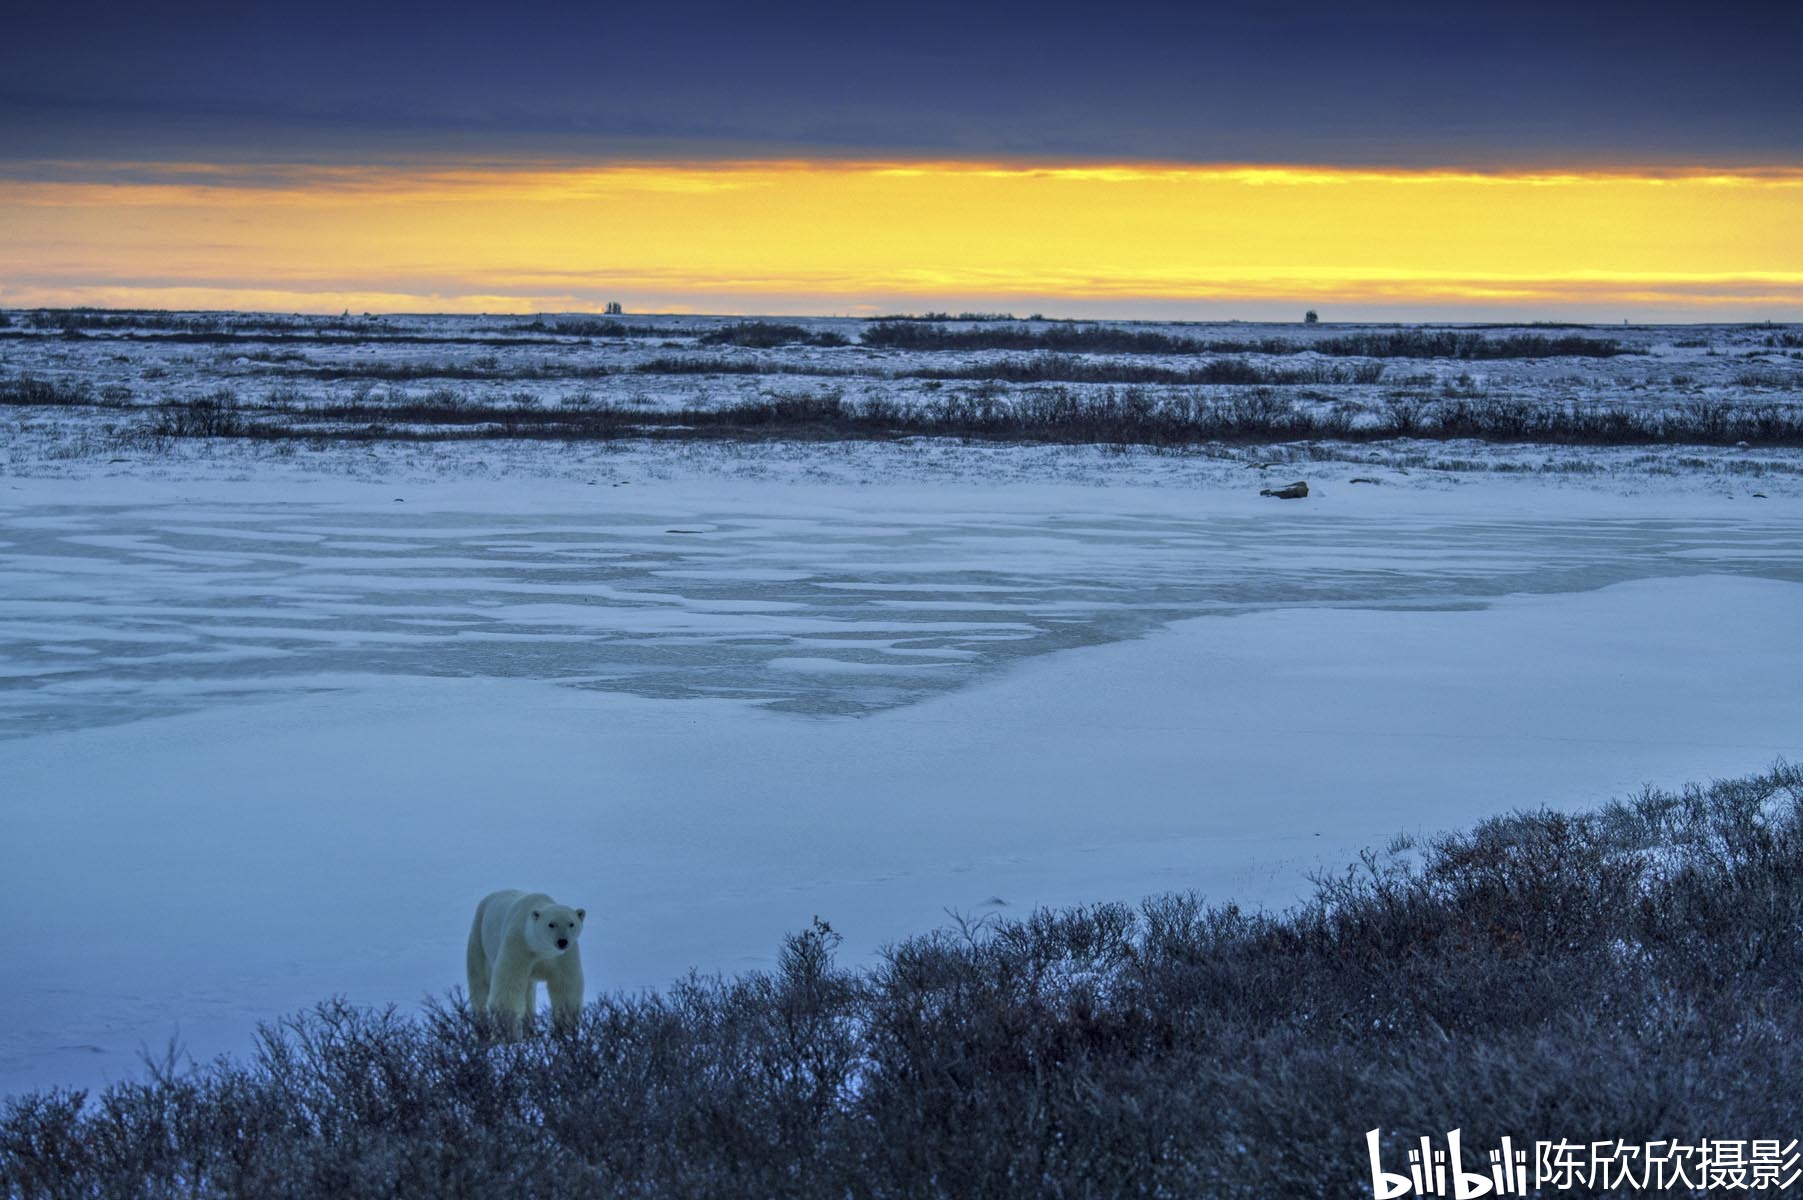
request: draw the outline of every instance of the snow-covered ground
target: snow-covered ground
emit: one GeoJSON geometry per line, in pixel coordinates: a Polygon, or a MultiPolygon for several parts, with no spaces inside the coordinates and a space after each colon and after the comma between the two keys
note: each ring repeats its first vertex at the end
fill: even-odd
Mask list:
{"type": "Polygon", "coordinates": [[[584,942],[591,990],[629,990],[770,963],[781,936],[820,916],[844,934],[852,960],[948,919],[1197,888],[1213,900],[1282,907],[1365,848],[1529,805],[1588,806],[1641,786],[1749,773],[1803,751],[1803,457],[1787,449],[1566,449],[1397,443],[1159,453],[947,443],[119,443],[96,415],[0,411],[0,939],[0,1092],[118,1078],[175,1034],[198,1057],[247,1048],[254,1025],[330,996],[409,1006],[460,984],[468,914],[489,889],[534,886],[592,912],[584,942]],[[1271,479],[1310,479],[1306,502],[1258,498],[1271,479]]]}
{"type": "MultiPolygon", "coordinates": [[[[921,373],[1035,359],[1036,351],[896,349],[858,344],[871,321],[777,318],[781,324],[845,340],[842,346],[793,345],[758,348],[701,340],[746,319],[690,316],[391,316],[367,320],[272,317],[245,326],[211,313],[172,318],[247,339],[222,343],[183,339],[207,336],[159,327],[87,329],[75,340],[24,323],[23,313],[0,343],[0,380],[21,375],[83,387],[116,404],[138,406],[227,394],[246,404],[314,405],[352,401],[396,402],[438,396],[478,405],[615,405],[647,411],[725,406],[769,395],[837,394],[854,403],[877,397],[905,405],[978,384],[922,378],[921,373]],[[698,372],[697,363],[719,366],[719,373],[698,372]],[[616,325],[635,336],[605,336],[616,325]]],[[[1225,351],[1207,354],[1090,354],[1077,357],[1125,368],[1180,370],[1223,357],[1274,370],[1382,367],[1378,383],[1280,384],[1276,393],[1376,410],[1394,395],[1670,408],[1704,401],[1790,406],[1803,403],[1803,328],[1791,325],[1503,327],[1240,323],[1070,323],[1022,321],[952,324],[954,330],[1116,328],[1221,346],[1277,343],[1299,352],[1225,351]],[[1618,342],[1624,352],[1610,357],[1555,357],[1470,360],[1323,356],[1307,348],[1328,339],[1406,330],[1618,342]]],[[[1058,384],[1081,393],[1114,386],[1105,382],[1058,384]]],[[[1204,395],[1231,395],[1230,387],[1209,387],[1204,395]]],[[[1170,385],[1141,384],[1155,395],[1170,385]]]]}

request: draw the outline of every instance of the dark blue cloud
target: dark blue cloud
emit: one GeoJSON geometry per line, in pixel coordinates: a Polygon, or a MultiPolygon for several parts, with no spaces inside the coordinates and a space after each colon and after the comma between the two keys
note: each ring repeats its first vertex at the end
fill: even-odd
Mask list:
{"type": "Polygon", "coordinates": [[[329,1],[300,4],[43,5],[11,15],[0,53],[0,153],[10,158],[298,158],[367,161],[468,154],[554,157],[806,154],[1467,164],[1803,163],[1803,5],[1462,3],[1010,4],[353,4],[329,1]]]}

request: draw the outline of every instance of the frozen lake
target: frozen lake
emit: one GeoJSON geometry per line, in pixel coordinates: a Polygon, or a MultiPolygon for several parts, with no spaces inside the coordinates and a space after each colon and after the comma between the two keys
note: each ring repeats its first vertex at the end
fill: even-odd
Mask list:
{"type": "Polygon", "coordinates": [[[0,737],[82,728],[327,688],[367,675],[540,680],[652,698],[728,698],[813,716],[870,714],[966,686],[1042,653],[1130,640],[1181,618],[1298,607],[1465,608],[1509,594],[1582,592],[1637,579],[1715,573],[1803,582],[1803,528],[1751,514],[1529,516],[1372,509],[1174,512],[1168,501],[1142,512],[1128,505],[1028,507],[995,493],[966,507],[894,507],[777,494],[763,511],[730,495],[660,507],[622,489],[608,489],[608,502],[531,515],[419,504],[240,503],[50,504],[12,508],[0,533],[0,737]]]}
{"type": "Polygon", "coordinates": [[[1493,485],[1453,493],[1343,486],[1296,506],[1210,491],[1056,485],[833,488],[717,481],[599,489],[531,481],[432,486],[21,482],[0,495],[0,882],[12,919],[0,927],[0,1091],[116,1078],[176,1032],[197,1056],[246,1049],[253,1025],[331,995],[407,1005],[461,983],[462,942],[473,901],[494,887],[540,887],[593,913],[585,940],[591,991],[660,986],[690,968],[730,971],[769,963],[781,935],[819,915],[835,923],[854,959],[947,918],[1197,888],[1216,900],[1284,906],[1306,891],[1308,875],[1404,831],[1450,828],[1524,804],[1589,805],[1649,783],[1742,774],[1803,751],[1803,514],[1798,503],[1628,497],[1493,485]]]}

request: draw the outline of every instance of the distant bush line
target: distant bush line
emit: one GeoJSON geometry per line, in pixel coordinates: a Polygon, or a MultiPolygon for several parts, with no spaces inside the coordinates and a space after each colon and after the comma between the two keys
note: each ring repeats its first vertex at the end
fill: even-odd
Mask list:
{"type": "Polygon", "coordinates": [[[291,317],[231,313],[182,314],[150,310],[40,309],[10,314],[0,311],[0,329],[17,324],[24,330],[69,333],[100,332],[135,340],[221,342],[277,340],[310,341],[368,341],[376,343],[515,344],[558,344],[570,337],[666,338],[692,335],[695,330],[672,326],[633,325],[613,318],[579,318],[541,319],[482,327],[489,333],[512,335],[505,337],[395,332],[384,317],[338,318],[297,314],[291,317]],[[551,335],[523,338],[519,334],[551,335]]]}
{"type": "Polygon", "coordinates": [[[272,368],[270,374],[330,381],[404,382],[436,379],[474,381],[480,380],[513,381],[590,380],[616,375],[616,370],[600,363],[513,363],[503,366],[493,358],[481,356],[475,359],[461,362],[411,362],[407,361],[353,362],[343,364],[283,366],[272,368]]]}
{"type": "Polygon", "coordinates": [[[633,325],[618,319],[603,317],[591,318],[565,317],[550,320],[539,318],[529,322],[491,327],[498,332],[511,332],[516,331],[554,334],[562,336],[632,338],[667,338],[691,335],[693,330],[671,326],[633,325]]]}
{"type": "Polygon", "coordinates": [[[1263,339],[1258,341],[1222,343],[1175,336],[1154,331],[1102,325],[1057,325],[1046,328],[984,323],[977,327],[959,328],[913,320],[904,321],[889,319],[866,325],[859,339],[864,346],[911,351],[1044,351],[1062,353],[1127,354],[1147,355],[1257,352],[1275,354],[1293,353],[1299,346],[1289,339],[1263,339]]]}
{"type": "Polygon", "coordinates": [[[1298,368],[1264,366],[1236,358],[1220,358],[1192,367],[1171,367],[1127,361],[1088,358],[1073,354],[1039,354],[1027,357],[988,359],[948,367],[920,366],[887,371],[817,362],[674,355],[644,360],[630,368],[634,373],[686,375],[780,375],[1032,383],[1045,382],[1188,385],[1374,384],[1381,379],[1385,368],[1380,362],[1351,365],[1313,364],[1298,368]]]}
{"type": "Polygon", "coordinates": [[[558,338],[503,338],[450,334],[398,333],[384,317],[340,318],[297,314],[291,317],[239,313],[185,314],[149,310],[38,309],[15,313],[18,329],[7,328],[16,322],[0,312],[0,328],[8,340],[27,340],[53,333],[70,340],[83,340],[92,333],[115,340],[199,344],[310,342],[336,343],[482,345],[563,344],[558,338]]]}
{"type": "Polygon", "coordinates": [[[784,942],[774,970],[726,978],[691,977],[662,992],[597,998],[574,1028],[502,1044],[456,1000],[413,1015],[327,1003],[263,1030],[251,1052],[188,1070],[169,1062],[96,1094],[55,1090],[11,1098],[0,1109],[0,1192],[13,1197],[379,1197],[410,1196],[911,1198],[1370,1196],[1364,1131],[1381,1128],[1386,1161],[1403,1163],[1416,1138],[1462,1129],[1467,1148],[1559,1139],[1575,1144],[1793,1136],[1803,1122],[1803,938],[1803,772],[1782,765],[1756,778],[1639,796],[1584,815],[1531,810],[1379,854],[1321,880],[1310,900],[1278,916],[1178,895],[966,923],[896,945],[861,970],[836,964],[837,933],[822,920],[784,942]]]}
{"type": "MultiPolygon", "coordinates": [[[[1259,365],[1240,358],[1218,358],[1197,366],[1174,367],[1057,353],[984,360],[948,367],[923,366],[886,370],[870,366],[794,359],[673,354],[615,366],[598,363],[502,363],[483,357],[467,361],[361,362],[327,365],[285,365],[273,367],[269,373],[324,380],[416,381],[434,379],[457,380],[526,381],[595,379],[622,374],[707,376],[797,376],[801,377],[989,381],[1012,383],[1050,382],[1187,385],[1373,384],[1381,381],[1385,365],[1375,362],[1344,365],[1318,363],[1292,368],[1259,365]]],[[[799,344],[784,334],[741,333],[734,330],[709,342],[760,348],[799,344]]],[[[836,335],[811,335],[800,329],[801,344],[827,346],[836,335]]]]}
{"type": "Polygon", "coordinates": [[[989,326],[962,328],[912,322],[883,321],[865,327],[861,339],[863,345],[902,350],[989,350],[1158,355],[1165,354],[1244,353],[1283,355],[1311,351],[1335,357],[1489,359],[1568,357],[1608,357],[1635,352],[1615,339],[1529,334],[1494,336],[1473,332],[1410,329],[1355,333],[1316,339],[1270,338],[1240,341],[1203,340],[1117,326],[1060,325],[1039,329],[1023,326],[989,326]]]}
{"type": "Polygon", "coordinates": [[[1572,336],[1550,337],[1530,333],[1496,337],[1470,332],[1412,329],[1378,333],[1360,333],[1325,338],[1309,347],[1322,354],[1338,356],[1468,359],[1472,360],[1527,359],[1559,357],[1609,357],[1638,352],[1613,339],[1572,336]]]}
{"type": "MultiPolygon", "coordinates": [[[[1123,325],[1058,322],[1024,325],[1007,314],[971,314],[884,318],[863,325],[858,344],[871,348],[916,351],[1003,351],[1081,354],[1188,355],[1213,354],[1293,355],[1311,351],[1333,357],[1487,360],[1563,357],[1607,357],[1641,352],[1611,338],[1516,333],[1497,336],[1471,330],[1418,329],[1370,330],[1319,338],[1273,337],[1229,340],[1192,338],[1123,325]]],[[[16,313],[17,328],[0,328],[0,339],[29,339],[53,334],[77,341],[93,335],[128,341],[211,344],[299,342],[495,346],[568,345],[571,338],[696,339],[700,344],[764,348],[798,345],[838,348],[852,343],[836,330],[813,331],[792,323],[754,320],[713,327],[634,325],[612,318],[565,317],[489,326],[486,334],[414,333],[396,331],[380,318],[267,317],[250,314],[187,315],[157,312],[60,309],[16,313]]],[[[1765,339],[1772,346],[1797,345],[1795,333],[1780,331],[1765,339]]],[[[11,326],[15,318],[0,312],[0,326],[11,326]]]]}
{"type": "Polygon", "coordinates": [[[698,340],[701,344],[720,345],[733,345],[754,348],[772,348],[790,345],[807,345],[825,347],[836,347],[848,345],[850,340],[834,331],[812,332],[799,325],[761,321],[751,321],[724,326],[702,334],[698,340]]]}
{"type": "Polygon", "coordinates": [[[920,368],[897,373],[898,377],[945,380],[964,380],[1027,383],[1049,382],[1235,386],[1255,385],[1340,384],[1376,385],[1382,378],[1385,365],[1375,362],[1350,365],[1312,364],[1298,368],[1265,366],[1240,358],[1217,358],[1199,366],[1174,368],[1114,360],[1094,359],[1074,354],[1039,354],[1030,357],[986,360],[948,368],[920,368]]]}
{"type": "MultiPolygon", "coordinates": [[[[1021,318],[1012,313],[964,311],[955,314],[943,311],[930,311],[917,314],[886,314],[871,319],[887,322],[1019,322],[1021,318]]],[[[1032,314],[1026,320],[1041,321],[1046,319],[1041,314],[1032,314]]]]}
{"type": "MultiPolygon", "coordinates": [[[[567,346],[569,341],[556,337],[512,336],[438,335],[372,332],[365,330],[340,332],[327,329],[300,331],[211,330],[149,331],[126,329],[102,334],[106,340],[158,344],[231,345],[235,344],[346,345],[422,345],[515,347],[530,345],[567,346]]],[[[39,340],[52,336],[73,341],[89,340],[95,336],[82,328],[67,327],[54,334],[36,333],[13,329],[0,330],[0,339],[12,341],[39,340]]]]}
{"type": "Polygon", "coordinates": [[[296,314],[291,317],[244,313],[203,313],[187,314],[156,310],[66,308],[25,310],[16,314],[19,325],[37,330],[106,330],[139,329],[194,333],[247,332],[309,332],[368,333],[380,331],[383,318],[337,318],[296,314]]]}
{"type": "Polygon", "coordinates": [[[429,440],[500,438],[564,440],[656,439],[664,440],[739,439],[874,440],[927,436],[1018,442],[1186,447],[1215,443],[1267,443],[1324,440],[1366,442],[1398,438],[1576,445],[1716,445],[1803,446],[1803,407],[1690,402],[1668,411],[1479,398],[1425,399],[1393,396],[1382,409],[1305,401],[1256,388],[1225,396],[1155,394],[1132,388],[1090,392],[1043,386],[1015,394],[982,388],[902,404],[879,397],[849,400],[836,392],[774,393],[717,408],[666,410],[588,403],[543,408],[526,392],[504,405],[475,402],[445,388],[426,396],[362,397],[305,405],[274,403],[241,406],[229,393],[155,406],[145,433],[159,437],[228,436],[270,439],[429,440]]]}

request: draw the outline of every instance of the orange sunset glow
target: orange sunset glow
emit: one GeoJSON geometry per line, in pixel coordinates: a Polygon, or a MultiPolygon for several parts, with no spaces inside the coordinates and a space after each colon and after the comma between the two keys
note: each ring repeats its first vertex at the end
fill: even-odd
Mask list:
{"type": "Polygon", "coordinates": [[[746,163],[433,169],[286,167],[239,171],[194,163],[134,165],[128,179],[0,182],[0,304],[307,310],[516,312],[590,309],[616,298],[641,311],[873,312],[908,304],[1047,306],[1074,312],[1127,303],[1170,314],[1185,302],[1255,315],[1308,302],[1351,315],[1403,302],[1449,314],[1690,312],[1703,319],[1797,318],[1803,301],[1803,170],[1483,173],[1308,167],[751,162],[746,163]]]}

